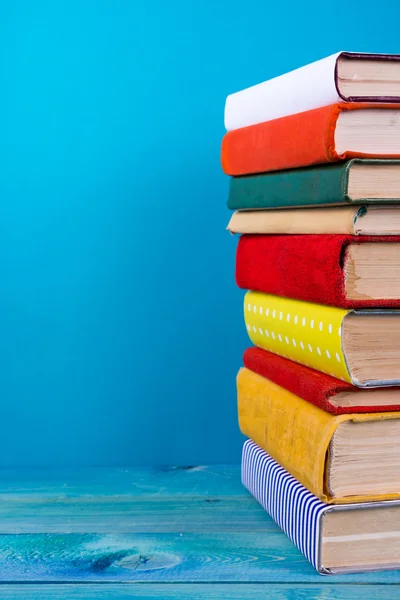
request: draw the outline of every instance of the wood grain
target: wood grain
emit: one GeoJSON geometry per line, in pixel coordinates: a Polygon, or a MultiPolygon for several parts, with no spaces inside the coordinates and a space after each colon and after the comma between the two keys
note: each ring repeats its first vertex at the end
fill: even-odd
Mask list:
{"type": "Polygon", "coordinates": [[[335,583],[338,579],[342,582],[400,583],[400,573],[396,571],[381,573],[369,573],[336,577],[321,577],[306,560],[285,535],[279,531],[264,536],[258,532],[220,534],[216,533],[198,534],[184,533],[166,534],[50,534],[0,535],[0,581],[29,582],[151,582],[155,583],[200,582],[204,583],[215,582],[290,582],[307,583],[314,582],[324,586],[335,583]]]}
{"type": "Polygon", "coordinates": [[[395,599],[399,597],[400,575],[398,571],[331,577],[321,577],[241,485],[238,467],[221,466],[212,468],[96,469],[56,472],[50,470],[3,472],[0,476],[0,598],[114,598],[241,598],[314,599],[327,600],[372,598],[395,599]]]}
{"type": "Polygon", "coordinates": [[[172,467],[124,468],[56,469],[2,469],[0,480],[0,496],[5,495],[12,497],[28,496],[42,497],[107,496],[171,496],[200,495],[204,496],[223,495],[245,495],[246,493],[241,484],[239,465],[217,466],[208,467],[202,466],[172,467]]]}
{"type": "Polygon", "coordinates": [[[0,600],[129,600],[133,598],[137,600],[152,600],[156,598],[166,600],[341,600],[398,600],[400,593],[400,586],[374,585],[338,585],[334,587],[321,585],[309,585],[273,584],[268,586],[261,584],[153,584],[69,585],[49,585],[6,585],[0,586],[0,600]]]}
{"type": "Polygon", "coordinates": [[[132,496],[91,496],[58,498],[30,497],[0,497],[0,533],[129,533],[158,532],[162,533],[177,532],[240,532],[257,531],[266,533],[279,531],[277,525],[268,518],[261,506],[248,494],[241,496],[132,496]]]}

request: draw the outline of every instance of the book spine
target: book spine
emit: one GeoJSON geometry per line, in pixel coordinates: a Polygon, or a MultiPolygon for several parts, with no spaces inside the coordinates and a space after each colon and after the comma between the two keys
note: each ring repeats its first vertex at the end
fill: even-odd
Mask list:
{"type": "Polygon", "coordinates": [[[346,164],[341,163],[325,166],[276,172],[248,177],[231,177],[228,201],[228,208],[232,210],[253,209],[268,209],[294,207],[306,207],[340,205],[348,204],[347,188],[346,164]]]}
{"type": "MultiPolygon", "coordinates": [[[[345,248],[350,243],[364,243],[368,241],[379,241],[383,238],[364,236],[348,236],[340,234],[280,235],[260,235],[248,234],[241,236],[237,247],[236,262],[236,284],[241,288],[312,302],[340,307],[368,305],[368,300],[350,301],[346,297],[345,280],[343,267],[346,255],[345,248]]],[[[386,236],[384,241],[390,241],[391,236],[386,236]]]]}
{"type": "Polygon", "coordinates": [[[251,440],[247,440],[243,447],[241,472],[243,484],[309,561],[320,573],[324,573],[320,565],[321,518],[329,507],[308,491],[303,486],[264,451],[251,440]]]}
{"type": "MultiPolygon", "coordinates": [[[[355,395],[359,390],[355,386],[341,381],[328,375],[272,353],[255,346],[246,349],[243,356],[243,363],[246,368],[269,380],[321,409],[334,415],[346,414],[399,412],[400,404],[396,402],[400,396],[400,388],[392,386],[391,390],[399,392],[399,394],[392,398],[393,403],[389,405],[371,404],[352,406],[335,406],[331,400],[338,394],[343,393],[355,395]]],[[[364,394],[374,393],[372,389],[363,388],[364,394]]]]}
{"type": "Polygon", "coordinates": [[[340,157],[335,153],[334,135],[336,124],[342,105],[335,104],[231,131],[224,136],[222,143],[222,168],[227,175],[235,176],[296,168],[337,161],[340,157]]]}
{"type": "Polygon", "coordinates": [[[343,318],[350,312],[344,309],[305,302],[258,292],[248,291],[244,299],[244,310],[245,322],[248,334],[253,344],[266,350],[315,369],[352,384],[342,349],[341,334],[343,318]]]}
{"type": "MultiPolygon", "coordinates": [[[[385,407],[363,406],[355,408],[351,406],[345,407],[337,407],[330,402],[331,398],[340,393],[354,394],[358,391],[355,386],[341,381],[328,375],[272,353],[257,347],[253,346],[246,349],[243,356],[243,363],[246,368],[269,380],[321,409],[334,415],[358,412],[376,412],[385,411],[385,407]]],[[[389,410],[396,410],[396,406],[389,410]]]]}
{"type": "Polygon", "coordinates": [[[339,97],[335,83],[335,68],[337,59],[340,53],[330,56],[264,82],[228,96],[225,107],[225,126],[228,131],[293,114],[332,104],[339,101],[339,97]]]}
{"type": "Polygon", "coordinates": [[[350,206],[348,207],[312,208],[297,208],[293,207],[290,211],[286,210],[255,210],[235,211],[232,215],[228,227],[229,232],[250,235],[254,234],[263,235],[302,235],[306,234],[315,235],[353,235],[357,215],[365,214],[368,209],[364,206],[359,208],[350,206]]]}
{"type": "Polygon", "coordinates": [[[311,492],[321,500],[327,502],[329,498],[324,487],[326,455],[333,435],[339,423],[352,417],[346,415],[334,416],[314,406],[283,388],[245,368],[241,368],[237,377],[238,411],[240,428],[243,434],[253,440],[283,466],[289,473],[295,477],[311,492]]]}

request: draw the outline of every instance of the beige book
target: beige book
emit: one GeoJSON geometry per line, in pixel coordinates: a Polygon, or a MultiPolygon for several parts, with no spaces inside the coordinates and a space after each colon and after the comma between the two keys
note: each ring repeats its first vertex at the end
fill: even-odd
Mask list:
{"type": "Polygon", "coordinates": [[[233,213],[227,228],[232,234],[337,234],[360,235],[400,235],[400,204],[396,205],[374,205],[316,208],[257,210],[241,210],[233,213]]]}

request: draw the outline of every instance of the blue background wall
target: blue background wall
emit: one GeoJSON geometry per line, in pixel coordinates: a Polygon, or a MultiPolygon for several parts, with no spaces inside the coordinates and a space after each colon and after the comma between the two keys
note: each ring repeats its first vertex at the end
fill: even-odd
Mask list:
{"type": "Polygon", "coordinates": [[[106,0],[13,1],[0,3],[1,94],[0,99],[0,465],[74,465],[239,462],[241,438],[236,421],[235,376],[246,341],[241,314],[242,293],[235,289],[233,273],[236,241],[225,232],[228,182],[218,165],[226,94],[343,49],[397,52],[398,46],[398,9],[394,4],[393,18],[380,22],[375,11],[361,13],[351,4],[339,9],[316,2],[286,4],[252,0],[238,1],[165,2],[106,0]]]}

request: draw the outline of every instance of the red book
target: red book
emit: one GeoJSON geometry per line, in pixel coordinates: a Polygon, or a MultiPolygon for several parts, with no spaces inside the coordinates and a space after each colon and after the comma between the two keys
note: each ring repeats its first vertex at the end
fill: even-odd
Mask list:
{"type": "Polygon", "coordinates": [[[358,388],[348,383],[344,382],[322,373],[256,347],[251,347],[244,352],[244,366],[250,370],[268,379],[274,383],[327,412],[337,415],[341,414],[400,411],[400,387],[366,389],[358,388]]]}
{"type": "Polygon", "coordinates": [[[316,303],[346,308],[377,307],[400,307],[400,244],[400,236],[306,235],[242,235],[238,245],[236,263],[236,281],[240,288],[316,303]]]}

